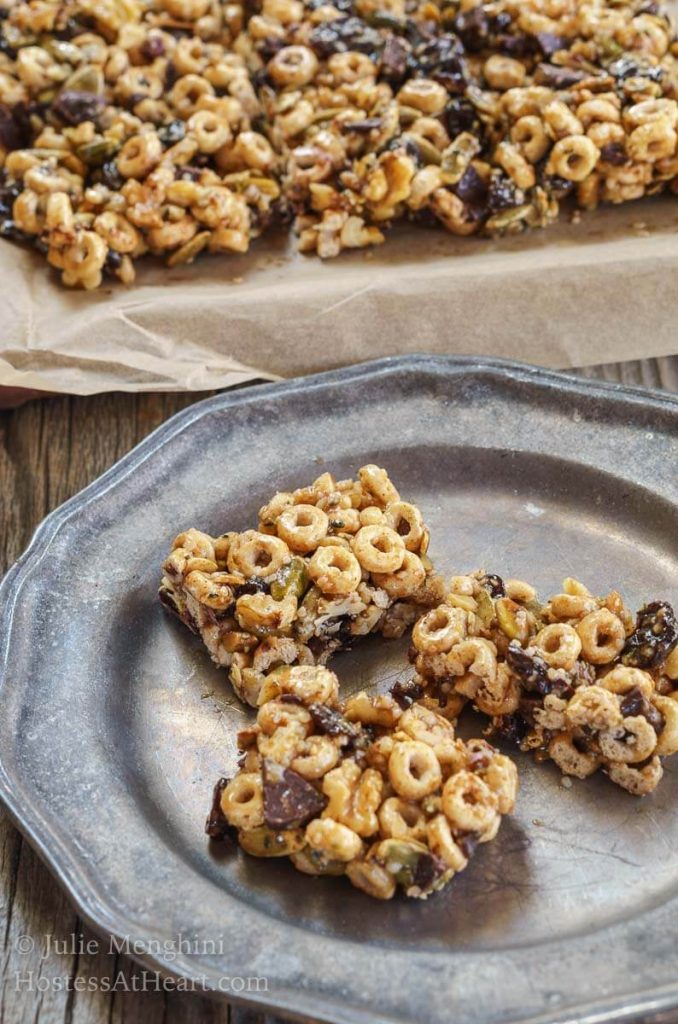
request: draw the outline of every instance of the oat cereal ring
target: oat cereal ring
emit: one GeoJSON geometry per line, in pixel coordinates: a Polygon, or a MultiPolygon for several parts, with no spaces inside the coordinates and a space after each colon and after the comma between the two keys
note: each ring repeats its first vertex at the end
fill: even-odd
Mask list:
{"type": "Polygon", "coordinates": [[[420,558],[411,551],[405,551],[402,564],[395,572],[389,573],[374,572],[373,576],[375,584],[384,590],[393,599],[402,599],[414,594],[424,583],[426,576],[426,571],[420,558]]]}
{"type": "Polygon", "coordinates": [[[395,531],[388,527],[380,525],[368,525],[361,528],[354,536],[351,541],[352,548],[362,568],[370,572],[381,573],[393,573],[400,569],[404,562],[406,549],[403,539],[395,531]]]}
{"type": "Polygon", "coordinates": [[[622,650],[626,638],[623,624],[618,617],[605,608],[601,608],[584,616],[575,627],[581,641],[583,657],[592,664],[606,664],[612,661],[622,650]]]}
{"type": "Polygon", "coordinates": [[[362,577],[362,570],[357,558],[350,550],[336,544],[329,543],[317,549],[310,560],[308,570],[310,576],[321,590],[325,593],[337,595],[348,594],[357,589],[362,577]]]}
{"type": "Polygon", "coordinates": [[[441,782],[441,772],[440,765],[433,749],[427,744],[412,739],[395,743],[389,760],[388,769],[390,781],[397,794],[405,800],[419,800],[436,790],[441,782]]]}
{"type": "Polygon", "coordinates": [[[555,735],[549,744],[548,753],[565,775],[570,775],[583,779],[595,773],[600,766],[602,760],[594,752],[579,748],[570,734],[564,732],[555,735]]]}
{"type": "Polygon", "coordinates": [[[572,670],[582,650],[582,642],[578,633],[572,626],[558,623],[544,627],[537,635],[534,640],[534,646],[538,648],[541,656],[551,667],[572,670]]]}
{"type": "Polygon", "coordinates": [[[417,650],[425,654],[447,653],[464,638],[466,631],[466,617],[462,610],[442,605],[427,613],[419,619],[413,630],[413,643],[417,650]]]}
{"type": "Polygon", "coordinates": [[[285,509],[277,518],[276,525],[278,533],[291,549],[304,553],[312,552],[327,534],[329,526],[329,520],[327,514],[321,509],[309,504],[298,504],[285,509]]]}
{"type": "Polygon", "coordinates": [[[498,815],[498,801],[496,796],[487,784],[478,776],[465,769],[452,776],[445,782],[442,795],[442,810],[452,827],[467,832],[476,832],[481,833],[492,827],[498,815]]]}
{"type": "MultiPolygon", "coordinates": [[[[349,723],[344,704],[330,707],[309,699],[310,694],[299,691],[293,705],[273,700],[261,707],[255,725],[242,731],[237,739],[242,752],[238,774],[229,782],[223,778],[217,785],[205,831],[214,839],[232,839],[231,827],[237,828],[237,841],[246,854],[265,858],[287,856],[299,871],[316,876],[341,876],[373,898],[390,899],[398,888],[412,898],[425,898],[440,889],[465,868],[477,845],[489,841],[496,834],[502,815],[513,810],[518,778],[508,759],[483,740],[462,742],[447,721],[412,704],[403,716],[410,727],[423,728],[430,742],[412,740],[396,725],[366,726],[349,723]],[[330,749],[334,751],[334,762],[319,757],[312,773],[300,771],[307,751],[330,749]],[[455,745],[456,759],[440,760],[449,742],[455,745]]],[[[367,698],[377,704],[379,697],[367,698]]]]}
{"type": "Polygon", "coordinates": [[[290,552],[284,541],[253,530],[249,530],[233,538],[229,547],[227,559],[228,568],[233,572],[240,572],[245,578],[266,578],[278,572],[290,559],[290,552]]]}

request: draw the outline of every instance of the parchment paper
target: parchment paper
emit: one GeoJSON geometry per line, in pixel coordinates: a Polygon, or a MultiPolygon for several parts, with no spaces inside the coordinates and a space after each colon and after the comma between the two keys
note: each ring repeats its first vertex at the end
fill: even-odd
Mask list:
{"type": "Polygon", "coordinates": [[[294,242],[281,234],[257,241],[248,255],[204,258],[191,267],[143,266],[133,287],[113,285],[92,293],[66,291],[39,255],[0,241],[2,305],[0,324],[0,385],[85,395],[102,391],[199,390],[225,387],[251,379],[298,375],[386,355],[418,351],[496,354],[559,368],[678,353],[678,198],[666,196],[585,214],[577,225],[566,217],[555,227],[500,240],[453,238],[442,231],[402,226],[379,249],[348,253],[328,263],[294,253],[294,242]]]}

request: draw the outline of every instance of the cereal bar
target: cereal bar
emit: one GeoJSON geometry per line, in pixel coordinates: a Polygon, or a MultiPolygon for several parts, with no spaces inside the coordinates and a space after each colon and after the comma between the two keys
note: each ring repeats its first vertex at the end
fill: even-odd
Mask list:
{"type": "Polygon", "coordinates": [[[663,775],[662,758],[678,752],[678,626],[670,604],[657,600],[642,607],[634,621],[615,590],[602,598],[593,596],[583,584],[568,577],[561,592],[542,605],[528,582],[479,573],[453,577],[445,601],[422,616],[413,629],[411,655],[417,674],[411,685],[411,693],[453,720],[467,701],[492,719],[488,735],[512,739],[541,758],[551,758],[564,774],[584,779],[602,768],[612,781],[637,796],[653,791],[663,775]]]}
{"type": "Polygon", "coordinates": [[[278,697],[265,703],[258,712],[256,725],[238,734],[242,752],[239,771],[232,780],[220,779],[205,830],[216,840],[232,836],[248,854],[261,857],[289,857],[299,871],[313,875],[346,875],[352,884],[377,899],[391,899],[399,885],[407,896],[425,899],[465,868],[477,845],[495,838],[502,816],[514,808],[518,782],[514,763],[483,740],[461,741],[448,720],[423,706],[402,701],[404,708],[389,694],[373,697],[361,692],[339,705],[336,675],[321,667],[297,666],[284,670],[285,685],[278,697]]]}
{"type": "Polygon", "coordinates": [[[4,182],[0,194],[3,236],[33,242],[60,272],[64,285],[97,288],[106,272],[128,284],[135,279],[134,261],[146,252],[164,257],[170,266],[190,262],[201,252],[244,252],[270,221],[280,192],[275,172],[276,157],[266,137],[252,128],[261,108],[243,61],[230,47],[244,20],[241,5],[213,0],[166,0],[150,4],[129,0],[69,0],[65,3],[34,0],[1,6],[0,39],[0,160],[4,182]]]}
{"type": "Polygon", "coordinates": [[[357,479],[338,481],[326,472],[311,485],[292,492],[279,492],[260,511],[257,529],[214,537],[192,528],[179,535],[165,564],[159,598],[194,631],[200,634],[215,663],[227,667],[239,698],[256,707],[279,694],[282,666],[324,664],[331,654],[360,637],[376,631],[389,638],[401,635],[425,606],[435,605],[443,596],[442,580],[434,574],[427,553],[429,534],[418,507],[402,500],[386,471],[372,464],[361,467],[357,479]]]}

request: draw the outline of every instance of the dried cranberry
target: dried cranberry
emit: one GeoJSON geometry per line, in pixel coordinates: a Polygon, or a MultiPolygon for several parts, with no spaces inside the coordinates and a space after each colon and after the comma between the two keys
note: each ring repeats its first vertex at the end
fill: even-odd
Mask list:
{"type": "Polygon", "coordinates": [[[165,51],[165,43],[160,35],[150,35],[142,44],[140,48],[140,52],[145,59],[152,61],[164,55],[165,51]]]}
{"type": "Polygon", "coordinates": [[[233,588],[234,599],[236,600],[242,596],[268,592],[270,586],[261,579],[257,577],[252,577],[244,583],[238,585],[233,588]]]}
{"type": "Polygon", "coordinates": [[[157,135],[164,146],[169,147],[181,141],[185,137],[186,129],[185,122],[180,119],[176,119],[158,129],[157,135]]]}
{"type": "Polygon", "coordinates": [[[400,707],[404,710],[411,706],[417,700],[423,695],[423,686],[414,679],[409,680],[396,682],[391,688],[390,692],[393,698],[400,707]]]}
{"type": "Polygon", "coordinates": [[[474,833],[468,832],[455,837],[457,844],[460,848],[467,859],[470,859],[474,854],[478,844],[478,836],[474,833]]]}
{"type": "Polygon", "coordinates": [[[491,596],[495,598],[501,597],[506,595],[506,591],[504,583],[501,577],[495,574],[485,574],[480,581],[481,586],[488,590],[491,596]]]}
{"type": "Polygon", "coordinates": [[[105,106],[104,97],[97,94],[78,90],[64,90],[58,96],[52,105],[52,112],[68,125],[77,125],[84,121],[95,121],[105,106]]]}
{"type": "Polygon", "coordinates": [[[482,124],[472,103],[466,98],[456,97],[449,102],[445,110],[445,120],[450,137],[454,138],[462,132],[470,132],[478,136],[482,134],[482,124]]]}
{"type": "Polygon", "coordinates": [[[214,788],[211,808],[206,821],[205,831],[210,838],[221,840],[228,838],[237,839],[237,830],[229,824],[221,808],[221,799],[223,792],[229,781],[227,778],[223,777],[219,779],[214,788]]]}
{"type": "Polygon", "coordinates": [[[528,693],[536,692],[542,695],[550,693],[550,684],[548,678],[548,664],[538,654],[528,654],[516,640],[512,640],[508,646],[506,656],[506,663],[523,685],[528,693]]]}
{"type": "Polygon", "coordinates": [[[453,23],[455,31],[462,41],[466,49],[471,52],[476,52],[485,48],[490,40],[491,22],[482,5],[479,5],[457,15],[453,23]]]}
{"type": "Polygon", "coordinates": [[[283,829],[300,827],[316,816],[320,814],[326,805],[326,798],[313,787],[303,776],[289,768],[285,768],[274,762],[264,761],[263,770],[263,789],[264,819],[267,826],[273,829],[283,829]]]}
{"type": "Polygon", "coordinates": [[[516,713],[513,713],[502,716],[494,721],[492,735],[518,745],[528,732],[529,728],[528,724],[522,716],[516,713]]]}
{"type": "Polygon", "coordinates": [[[21,147],[22,143],[20,130],[14,117],[11,108],[5,104],[0,104],[0,145],[7,150],[12,150],[21,147]]]}
{"type": "Polygon", "coordinates": [[[382,123],[381,118],[374,117],[350,122],[344,122],[342,125],[342,131],[357,132],[357,133],[366,134],[373,130],[378,129],[382,123]]]}
{"type": "Polygon", "coordinates": [[[654,602],[645,606],[638,612],[635,630],[627,640],[621,658],[622,662],[629,666],[646,669],[659,666],[678,642],[678,627],[672,607],[666,602],[654,602]]]}
{"type": "MultiPolygon", "coordinates": [[[[104,265],[109,272],[114,272],[119,269],[122,263],[122,255],[118,252],[109,248],[104,265]]],[[[162,596],[160,599],[162,603],[166,603],[162,596]]]]}
{"type": "Polygon", "coordinates": [[[445,864],[440,858],[429,852],[425,853],[421,853],[417,858],[412,880],[412,885],[424,892],[429,892],[437,880],[442,877],[447,869],[445,864]]]}
{"type": "Polygon", "coordinates": [[[613,142],[602,146],[601,151],[601,160],[614,166],[622,166],[628,162],[628,157],[624,147],[621,143],[613,142]]]}
{"type": "Polygon", "coordinates": [[[310,35],[309,44],[319,58],[325,59],[335,53],[353,51],[374,55],[380,51],[382,46],[382,38],[378,31],[372,28],[359,18],[355,17],[349,17],[324,23],[314,28],[310,35]]]}

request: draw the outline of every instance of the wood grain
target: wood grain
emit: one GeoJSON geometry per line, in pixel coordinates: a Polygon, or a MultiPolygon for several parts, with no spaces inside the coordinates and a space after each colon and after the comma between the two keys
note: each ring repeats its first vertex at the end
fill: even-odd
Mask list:
{"type": "MultiPolygon", "coordinates": [[[[273,1024],[272,1018],[233,1008],[201,994],[164,991],[132,991],[140,985],[141,969],[127,957],[110,952],[107,940],[95,937],[83,924],[52,877],[4,814],[0,814],[0,1023],[5,1024],[221,1024],[273,1024]],[[81,936],[83,946],[98,941],[98,950],[80,952],[77,948],[81,936]],[[117,980],[115,992],[103,991],[102,979],[117,980]]],[[[50,511],[103,472],[169,416],[205,396],[201,395],[132,395],[113,394],[86,398],[55,397],[31,402],[15,410],[0,412],[0,521],[5,526],[0,537],[0,571],[4,572],[24,549],[38,523],[50,511]]],[[[577,372],[584,376],[678,391],[678,357],[588,368],[577,372]]]]}

